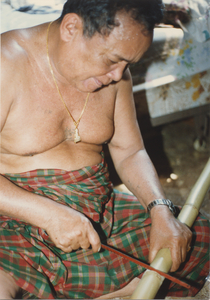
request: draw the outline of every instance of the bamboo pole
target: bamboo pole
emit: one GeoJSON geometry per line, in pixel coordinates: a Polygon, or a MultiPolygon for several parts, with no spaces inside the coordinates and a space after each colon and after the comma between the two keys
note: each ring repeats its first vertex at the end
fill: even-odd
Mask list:
{"type": "MultiPolygon", "coordinates": [[[[203,201],[205,195],[207,191],[210,186],[210,157],[206,165],[196,183],[190,193],[185,204],[182,209],[178,217],[180,221],[190,227],[192,226],[198,214],[203,201]]],[[[153,271],[147,270],[144,274],[137,287],[133,294],[132,293],[131,299],[154,299],[158,291],[164,280],[164,277],[160,275],[153,271]]],[[[151,266],[166,273],[168,273],[172,265],[170,250],[165,248],[159,251],[151,264],[151,266]]]]}

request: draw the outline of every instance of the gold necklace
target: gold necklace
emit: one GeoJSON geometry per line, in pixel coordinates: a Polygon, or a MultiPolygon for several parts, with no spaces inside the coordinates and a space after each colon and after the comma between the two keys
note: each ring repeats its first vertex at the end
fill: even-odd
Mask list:
{"type": "Polygon", "coordinates": [[[48,41],[49,30],[51,25],[53,21],[48,25],[46,39],[46,43],[47,57],[51,73],[57,90],[62,101],[67,111],[75,126],[74,137],[74,143],[77,143],[81,141],[81,136],[80,138],[78,127],[81,119],[86,107],[89,97],[90,93],[88,93],[84,106],[80,115],[79,119],[76,122],[69,110],[63,98],[56,81],[52,67],[49,56],[48,41]]]}

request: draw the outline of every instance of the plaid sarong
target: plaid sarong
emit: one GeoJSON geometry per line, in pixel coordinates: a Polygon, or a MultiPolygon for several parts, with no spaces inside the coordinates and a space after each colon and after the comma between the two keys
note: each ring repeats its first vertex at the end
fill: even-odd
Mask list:
{"type": "MultiPolygon", "coordinates": [[[[28,292],[24,298],[57,299],[69,298],[74,299],[95,298],[122,288],[135,277],[141,277],[144,269],[134,263],[106,250],[102,250],[98,253],[93,253],[91,249],[87,250],[80,249],[69,253],[65,253],[54,246],[44,230],[30,225],[20,220],[10,218],[6,216],[0,216],[0,268],[11,275],[19,287],[28,292]]],[[[91,167],[86,167],[76,171],[52,170],[36,170],[19,174],[4,174],[10,181],[24,189],[37,194],[42,195],[60,203],[70,206],[91,218],[94,226],[103,242],[147,262],[149,250],[149,234],[151,221],[148,215],[135,197],[114,190],[109,179],[107,166],[103,159],[101,163],[91,167]]],[[[193,285],[191,291],[170,282],[168,295],[179,296],[194,296],[204,284],[204,280],[209,271],[209,228],[208,221],[199,216],[192,229],[194,233],[193,247],[188,255],[187,262],[173,275],[186,280],[193,285]]]]}

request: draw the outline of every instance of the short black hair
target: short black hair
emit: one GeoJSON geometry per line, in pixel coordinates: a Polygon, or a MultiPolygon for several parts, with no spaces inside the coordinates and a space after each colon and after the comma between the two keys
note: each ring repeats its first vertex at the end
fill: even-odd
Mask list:
{"type": "Polygon", "coordinates": [[[74,13],[81,17],[83,24],[83,32],[86,37],[91,37],[97,32],[103,35],[108,34],[112,31],[114,27],[120,25],[116,23],[115,17],[118,12],[122,12],[124,11],[129,14],[135,21],[144,26],[144,29],[149,32],[152,32],[156,24],[160,23],[163,17],[163,7],[162,0],[67,0],[64,5],[62,13],[59,19],[60,23],[64,16],[69,13],[74,13]]]}

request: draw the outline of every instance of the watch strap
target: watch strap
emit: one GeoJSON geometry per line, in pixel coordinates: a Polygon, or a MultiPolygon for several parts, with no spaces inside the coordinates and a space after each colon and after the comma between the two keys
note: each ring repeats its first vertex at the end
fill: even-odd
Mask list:
{"type": "Polygon", "coordinates": [[[173,203],[168,199],[157,199],[153,201],[147,206],[147,211],[150,212],[152,208],[158,205],[164,205],[168,206],[169,209],[172,213],[174,216],[176,213],[176,209],[173,203]]]}

